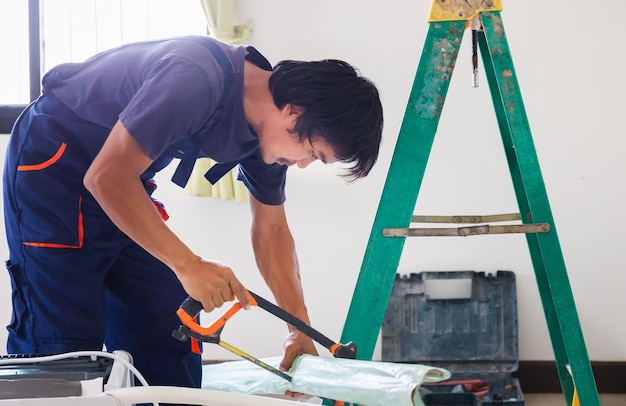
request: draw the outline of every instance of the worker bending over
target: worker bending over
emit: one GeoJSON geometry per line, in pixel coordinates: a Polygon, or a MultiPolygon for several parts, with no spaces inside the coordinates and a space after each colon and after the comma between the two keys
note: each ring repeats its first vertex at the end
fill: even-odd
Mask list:
{"type": "MultiPolygon", "coordinates": [[[[184,187],[197,157],[209,157],[218,162],[205,176],[213,183],[237,165],[239,178],[249,190],[252,216],[252,243],[258,267],[279,306],[309,323],[293,241],[284,212],[286,170],[293,165],[303,168],[314,161],[349,163],[346,176],[354,179],[366,176],[377,159],[383,123],[382,108],[376,87],[348,64],[337,60],[279,62],[274,68],[257,50],[248,46],[230,46],[205,36],[191,36],[129,44],[101,53],[82,63],[68,63],[55,67],[44,76],[42,95],[23,112],[13,128],[6,155],[4,178],[5,222],[10,254],[7,267],[11,277],[13,310],[8,339],[8,353],[57,353],[78,350],[127,350],[151,385],[201,386],[201,358],[197,349],[170,336],[179,324],[175,311],[188,295],[201,302],[207,312],[236,297],[246,307],[250,299],[231,267],[193,252],[163,221],[164,208],[150,197],[156,186],[152,177],[176,158],[181,158],[172,181],[184,187]]],[[[317,353],[311,339],[292,329],[286,339],[282,369],[287,369],[297,355],[317,353]]],[[[212,257],[220,250],[213,247],[212,257]]]]}

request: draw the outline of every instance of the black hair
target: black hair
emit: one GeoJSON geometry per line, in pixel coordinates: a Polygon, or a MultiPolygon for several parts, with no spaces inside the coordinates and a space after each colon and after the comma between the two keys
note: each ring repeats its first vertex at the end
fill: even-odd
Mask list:
{"type": "Polygon", "coordinates": [[[354,67],[344,61],[328,59],[310,62],[287,60],[279,62],[274,68],[269,81],[269,86],[272,93],[274,102],[278,108],[282,108],[288,103],[304,109],[297,119],[293,131],[298,134],[301,141],[322,137],[333,149],[340,162],[354,163],[348,169],[348,176],[352,181],[365,176],[370,172],[378,157],[383,125],[383,112],[377,88],[370,80],[358,74],[354,67]]]}

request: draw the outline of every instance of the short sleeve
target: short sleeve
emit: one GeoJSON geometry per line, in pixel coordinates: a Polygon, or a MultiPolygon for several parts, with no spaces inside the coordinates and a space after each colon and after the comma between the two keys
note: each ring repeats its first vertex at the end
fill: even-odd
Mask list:
{"type": "Polygon", "coordinates": [[[214,75],[209,75],[195,64],[181,56],[169,55],[162,58],[151,68],[139,89],[119,116],[122,123],[151,159],[156,159],[171,145],[183,136],[197,133],[210,117],[217,107],[223,87],[223,72],[216,66],[214,75]]]}
{"type": "Polygon", "coordinates": [[[244,183],[252,195],[262,203],[270,205],[279,205],[285,203],[285,194],[286,172],[288,167],[284,165],[274,164],[269,165],[264,163],[257,154],[241,160],[239,164],[238,179],[244,183]]]}

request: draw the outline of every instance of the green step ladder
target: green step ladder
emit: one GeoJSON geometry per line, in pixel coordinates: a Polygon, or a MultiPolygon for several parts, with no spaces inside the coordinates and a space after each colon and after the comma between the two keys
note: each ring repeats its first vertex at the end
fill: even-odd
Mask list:
{"type": "MultiPolygon", "coordinates": [[[[502,0],[433,0],[429,20],[429,28],[380,201],[344,328],[341,342],[353,341],[358,345],[358,359],[371,359],[386,310],[406,237],[416,235],[466,235],[492,233],[523,232],[526,236],[553,348],[557,369],[567,405],[600,406],[599,396],[584,341],[565,265],[510,52],[501,17],[502,0]],[[481,53],[520,212],[514,217],[522,221],[518,226],[477,226],[461,228],[442,234],[426,229],[408,228],[411,222],[432,220],[413,213],[464,32],[468,26],[472,29],[475,70],[477,66],[477,54],[481,53]]],[[[450,222],[475,222],[475,217],[453,217],[450,222]]],[[[489,216],[488,220],[511,220],[510,216],[489,216]]]]}

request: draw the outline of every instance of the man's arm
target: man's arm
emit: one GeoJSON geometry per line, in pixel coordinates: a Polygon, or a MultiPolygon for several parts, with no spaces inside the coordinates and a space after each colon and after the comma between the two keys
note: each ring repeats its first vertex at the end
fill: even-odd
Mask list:
{"type": "Polygon", "coordinates": [[[84,178],[85,187],[90,191],[106,213],[116,226],[140,246],[173,270],[189,295],[202,303],[205,310],[210,311],[236,296],[244,306],[249,306],[249,300],[246,290],[237,279],[231,269],[216,261],[211,261],[194,254],[163,222],[146,192],[139,176],[148,168],[152,161],[119,120],[112,130],[101,150],[92,163],[84,178]]]}
{"type": "MultiPolygon", "coordinates": [[[[297,257],[293,238],[288,226],[283,205],[265,205],[250,195],[250,203],[252,215],[252,242],[257,265],[264,279],[271,290],[279,306],[309,324],[310,322],[304,300],[297,257]]],[[[318,355],[311,339],[289,325],[289,334],[285,341],[285,354],[280,366],[284,370],[289,369],[295,357],[304,353],[318,355]]]]}

